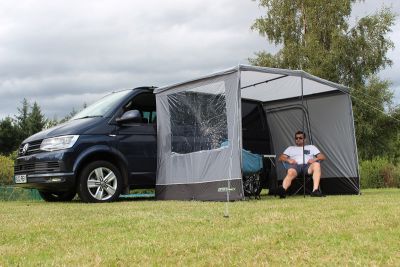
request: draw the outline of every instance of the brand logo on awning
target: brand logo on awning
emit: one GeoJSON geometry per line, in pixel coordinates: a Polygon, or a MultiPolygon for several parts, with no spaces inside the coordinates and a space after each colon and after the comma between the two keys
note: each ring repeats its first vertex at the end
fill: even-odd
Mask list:
{"type": "Polygon", "coordinates": [[[221,187],[223,188],[218,188],[218,192],[223,193],[234,191],[236,190],[236,188],[228,187],[221,187]]]}

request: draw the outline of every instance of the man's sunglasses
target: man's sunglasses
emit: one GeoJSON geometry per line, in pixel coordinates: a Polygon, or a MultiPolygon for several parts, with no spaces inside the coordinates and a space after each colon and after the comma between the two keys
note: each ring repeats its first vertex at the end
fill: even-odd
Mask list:
{"type": "Polygon", "coordinates": [[[305,138],[301,137],[295,137],[295,140],[303,140],[305,138]]]}

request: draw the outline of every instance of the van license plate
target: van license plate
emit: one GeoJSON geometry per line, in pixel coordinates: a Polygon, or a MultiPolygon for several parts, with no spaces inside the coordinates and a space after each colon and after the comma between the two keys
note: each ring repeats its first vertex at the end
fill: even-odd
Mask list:
{"type": "Polygon", "coordinates": [[[24,175],[15,175],[15,183],[18,184],[23,183],[27,183],[27,177],[24,173],[24,175]]]}

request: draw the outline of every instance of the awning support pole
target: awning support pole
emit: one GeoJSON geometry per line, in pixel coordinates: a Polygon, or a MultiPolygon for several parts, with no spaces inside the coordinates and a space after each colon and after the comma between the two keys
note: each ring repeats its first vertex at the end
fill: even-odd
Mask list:
{"type": "Polygon", "coordinates": [[[271,79],[256,83],[246,86],[239,88],[242,89],[243,89],[259,85],[260,84],[266,83],[280,79],[288,76],[289,75],[285,75],[271,79]]]}

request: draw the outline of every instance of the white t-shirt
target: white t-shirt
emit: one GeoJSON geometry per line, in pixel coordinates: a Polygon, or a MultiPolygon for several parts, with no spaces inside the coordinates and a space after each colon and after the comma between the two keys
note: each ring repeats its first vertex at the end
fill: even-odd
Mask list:
{"type": "Polygon", "coordinates": [[[321,152],[313,145],[308,145],[304,146],[304,155],[305,163],[303,163],[303,147],[301,146],[290,146],[282,153],[286,155],[291,159],[294,159],[297,163],[298,164],[306,164],[309,160],[315,158],[313,157],[317,155],[321,152]]]}

